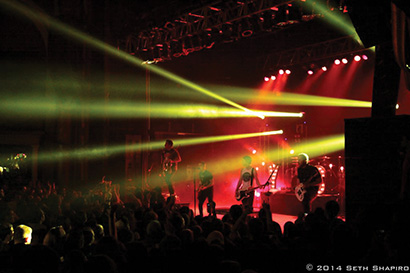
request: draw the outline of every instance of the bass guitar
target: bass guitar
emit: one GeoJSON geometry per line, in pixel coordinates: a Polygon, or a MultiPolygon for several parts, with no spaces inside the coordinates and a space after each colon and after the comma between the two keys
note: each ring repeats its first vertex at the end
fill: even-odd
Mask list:
{"type": "Polygon", "coordinates": [[[235,197],[237,201],[241,201],[242,199],[247,198],[249,197],[251,192],[252,192],[256,189],[264,187],[263,186],[262,184],[261,186],[253,187],[249,188],[245,190],[240,190],[236,192],[235,197]]]}
{"type": "Polygon", "coordinates": [[[320,173],[318,172],[312,176],[304,183],[299,183],[295,188],[295,195],[297,199],[301,202],[303,201],[305,193],[307,192],[306,189],[305,185],[308,184],[310,184],[312,180],[318,176],[320,176],[320,173]]]}
{"type": "Polygon", "coordinates": [[[256,189],[260,188],[264,188],[270,184],[272,184],[268,181],[270,181],[273,174],[275,174],[275,178],[274,180],[276,183],[277,173],[280,165],[278,164],[272,171],[270,175],[265,184],[264,184],[260,186],[252,187],[248,189],[244,190],[240,190],[236,192],[235,197],[237,201],[240,201],[245,198],[249,197],[249,194],[256,189]]]}

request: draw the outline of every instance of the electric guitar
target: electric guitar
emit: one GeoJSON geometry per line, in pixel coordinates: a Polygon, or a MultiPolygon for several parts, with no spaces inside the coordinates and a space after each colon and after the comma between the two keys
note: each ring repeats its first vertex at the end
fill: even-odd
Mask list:
{"type": "Polygon", "coordinates": [[[165,158],[163,162],[163,173],[166,174],[172,174],[173,170],[173,168],[174,164],[172,163],[170,159],[166,158],[165,158]]]}
{"type": "Polygon", "coordinates": [[[274,181],[276,182],[277,175],[276,177],[276,175],[278,171],[280,165],[278,164],[272,171],[266,183],[260,186],[254,187],[252,187],[246,190],[240,190],[235,193],[235,197],[237,201],[240,201],[245,198],[249,197],[249,193],[250,193],[256,189],[260,188],[264,188],[270,184],[272,184],[269,182],[273,174],[275,174],[275,178],[274,181]]]}
{"type": "Polygon", "coordinates": [[[213,185],[209,186],[199,186],[199,188],[195,191],[199,193],[213,186],[213,185]]]}
{"type": "Polygon", "coordinates": [[[265,188],[268,184],[269,186],[269,182],[266,182],[265,184],[258,186],[249,188],[245,190],[239,190],[235,193],[235,197],[237,201],[241,201],[241,200],[250,196],[249,194],[256,189],[261,188],[265,188]]]}
{"type": "Polygon", "coordinates": [[[306,189],[305,185],[310,183],[313,179],[319,175],[319,171],[312,176],[304,183],[299,183],[295,188],[295,195],[297,199],[301,202],[302,202],[304,198],[304,194],[307,192],[306,189]]]}

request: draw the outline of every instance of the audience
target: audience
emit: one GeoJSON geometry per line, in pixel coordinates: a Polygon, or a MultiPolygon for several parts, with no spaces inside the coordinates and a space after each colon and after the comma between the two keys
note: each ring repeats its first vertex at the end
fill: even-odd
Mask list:
{"type": "Polygon", "coordinates": [[[159,188],[149,191],[116,189],[116,192],[110,192],[113,187],[101,185],[85,193],[64,189],[58,190],[50,187],[5,191],[0,204],[0,272],[8,273],[19,272],[91,273],[96,272],[120,273],[137,272],[157,273],[168,272],[235,272],[240,273],[291,272],[305,272],[306,264],[355,265],[388,264],[405,264],[409,257],[406,251],[410,241],[407,229],[409,222],[404,210],[399,210],[390,229],[381,230],[374,215],[363,212],[367,216],[349,224],[338,218],[340,209],[337,201],[330,201],[323,207],[306,216],[302,213],[295,222],[286,222],[282,231],[280,225],[274,221],[269,205],[265,203],[258,213],[251,213],[238,205],[232,205],[228,213],[219,219],[214,216],[196,217],[188,207],[178,207],[173,198],[164,199],[159,188]]]}

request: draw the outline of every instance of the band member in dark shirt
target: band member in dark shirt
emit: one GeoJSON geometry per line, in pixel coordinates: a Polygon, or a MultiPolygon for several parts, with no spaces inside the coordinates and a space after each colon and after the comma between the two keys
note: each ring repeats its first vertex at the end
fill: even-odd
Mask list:
{"type": "Polygon", "coordinates": [[[162,174],[167,185],[169,190],[170,195],[174,195],[175,192],[172,183],[172,179],[175,174],[177,171],[177,165],[181,160],[181,158],[179,152],[174,148],[173,147],[173,141],[169,139],[167,139],[165,143],[165,147],[162,151],[161,159],[162,167],[162,174]]]}
{"type": "Polygon", "coordinates": [[[198,165],[199,169],[198,175],[200,183],[199,182],[198,193],[198,199],[199,203],[198,204],[199,213],[202,218],[203,214],[203,205],[206,199],[208,199],[208,203],[210,207],[210,209],[209,214],[213,213],[215,208],[215,205],[213,199],[213,188],[214,182],[212,173],[207,170],[206,167],[206,163],[201,161],[198,165]]]}
{"type": "Polygon", "coordinates": [[[313,200],[317,197],[318,190],[320,185],[322,181],[320,173],[318,169],[314,166],[308,164],[309,158],[307,154],[303,153],[298,155],[298,163],[299,165],[297,171],[297,175],[299,182],[303,184],[304,193],[302,203],[305,214],[311,212],[313,200]]]}

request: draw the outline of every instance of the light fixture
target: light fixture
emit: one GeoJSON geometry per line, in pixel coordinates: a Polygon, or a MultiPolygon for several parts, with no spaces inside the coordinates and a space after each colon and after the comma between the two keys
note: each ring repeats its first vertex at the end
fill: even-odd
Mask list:
{"type": "Polygon", "coordinates": [[[252,24],[248,21],[250,20],[246,18],[244,19],[243,19],[240,26],[241,32],[241,36],[245,38],[248,37],[250,37],[253,33],[253,29],[252,24]]]}

